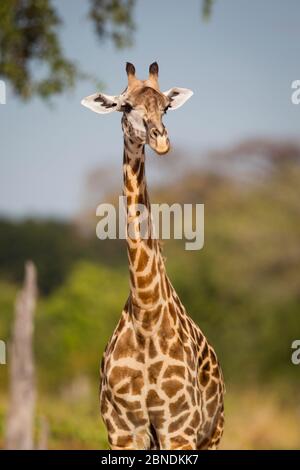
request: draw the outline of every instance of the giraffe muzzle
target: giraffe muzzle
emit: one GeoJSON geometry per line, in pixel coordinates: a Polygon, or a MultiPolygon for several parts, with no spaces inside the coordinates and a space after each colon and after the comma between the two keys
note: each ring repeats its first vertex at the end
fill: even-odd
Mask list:
{"type": "Polygon", "coordinates": [[[161,132],[156,128],[151,128],[149,132],[149,144],[150,146],[157,154],[162,155],[167,154],[170,148],[170,142],[167,133],[165,129],[161,132]]]}

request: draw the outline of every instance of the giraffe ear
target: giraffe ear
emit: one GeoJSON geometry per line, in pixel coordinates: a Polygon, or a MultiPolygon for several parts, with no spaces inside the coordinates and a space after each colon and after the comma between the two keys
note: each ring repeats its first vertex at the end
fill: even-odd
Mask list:
{"type": "Polygon", "coordinates": [[[109,113],[118,109],[119,97],[117,96],[112,96],[106,95],[102,93],[97,93],[84,98],[81,102],[82,105],[88,108],[97,113],[104,114],[109,113]]]}
{"type": "Polygon", "coordinates": [[[169,97],[170,103],[168,109],[174,110],[180,107],[193,95],[193,91],[189,90],[190,89],[174,87],[163,93],[168,99],[169,97]]]}

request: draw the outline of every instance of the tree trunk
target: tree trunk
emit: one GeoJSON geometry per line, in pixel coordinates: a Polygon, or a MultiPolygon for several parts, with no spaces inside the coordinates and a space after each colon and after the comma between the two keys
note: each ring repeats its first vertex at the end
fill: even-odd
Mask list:
{"type": "Polygon", "coordinates": [[[34,448],[33,435],[36,393],[35,388],[35,369],[33,351],[33,340],[34,320],[33,318],[36,304],[37,292],[36,270],[33,262],[27,262],[25,266],[25,278],[23,288],[17,297],[15,307],[15,317],[12,335],[12,341],[9,350],[8,360],[10,375],[10,400],[7,420],[6,437],[6,449],[29,450],[34,448]]]}

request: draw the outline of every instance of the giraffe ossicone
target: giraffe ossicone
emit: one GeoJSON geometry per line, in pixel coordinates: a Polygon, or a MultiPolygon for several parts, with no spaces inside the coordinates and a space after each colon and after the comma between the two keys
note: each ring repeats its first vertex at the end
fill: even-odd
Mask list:
{"type": "Polygon", "coordinates": [[[188,315],[167,275],[159,241],[154,237],[143,238],[140,234],[139,213],[131,209],[141,204],[148,208],[149,222],[151,226],[151,211],[145,176],[145,145],[147,144],[159,154],[166,154],[170,147],[169,137],[162,119],[167,110],[177,109],[187,101],[193,94],[189,89],[175,87],[162,94],[158,82],[158,65],[155,61],[149,68],[149,77],[145,80],[136,79],[134,64],[127,63],[126,68],[128,84],[124,92],[117,96],[112,96],[96,93],[82,100],[83,105],[100,114],[106,114],[116,110],[122,112],[122,126],[124,137],[123,171],[124,179],[123,193],[131,210],[127,214],[126,224],[130,223],[134,230],[126,237],[130,280],[130,293],[118,324],[104,352],[101,368],[101,413],[107,429],[111,449],[216,449],[222,436],[224,420],[223,412],[224,382],[222,372],[214,350],[200,329],[188,315]]]}

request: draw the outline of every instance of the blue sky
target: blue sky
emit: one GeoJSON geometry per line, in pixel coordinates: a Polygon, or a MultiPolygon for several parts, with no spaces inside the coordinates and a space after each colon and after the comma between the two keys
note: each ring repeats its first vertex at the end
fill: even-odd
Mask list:
{"type": "MultiPolygon", "coordinates": [[[[93,26],[86,17],[88,3],[81,0],[55,0],[64,22],[61,32],[62,43],[66,53],[77,61],[83,70],[94,74],[105,83],[107,93],[116,94],[122,91],[126,83],[124,68],[126,60],[135,63],[138,75],[142,78],[147,74],[149,64],[155,60],[159,61],[161,90],[175,86],[193,88],[194,96],[182,109],[167,115],[165,120],[174,149],[199,150],[199,160],[202,150],[230,145],[244,138],[264,136],[279,139],[290,138],[299,139],[300,107],[291,104],[291,81],[300,78],[300,2],[296,0],[216,0],[211,21],[203,22],[200,15],[200,0],[179,1],[171,0],[137,0],[135,13],[136,29],[133,48],[118,51],[109,43],[100,43],[93,31],[93,26]]],[[[52,108],[37,99],[24,105],[8,89],[7,105],[0,105],[0,213],[11,216],[52,215],[72,217],[80,206],[86,174],[95,167],[109,167],[113,161],[121,176],[122,142],[119,112],[102,117],[80,106],[81,98],[96,91],[89,82],[80,82],[74,90],[54,99],[52,108]]],[[[148,159],[148,173],[152,173],[152,162],[148,159]]]]}

